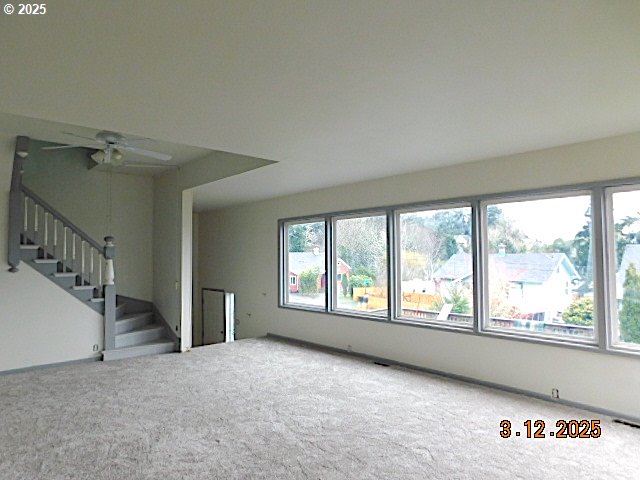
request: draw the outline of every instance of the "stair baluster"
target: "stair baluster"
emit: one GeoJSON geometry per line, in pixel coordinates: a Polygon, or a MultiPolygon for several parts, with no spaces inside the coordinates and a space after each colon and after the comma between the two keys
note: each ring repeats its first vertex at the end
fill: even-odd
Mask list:
{"type": "Polygon", "coordinates": [[[85,263],[85,244],[84,240],[80,240],[80,253],[81,257],[80,264],[80,273],[84,284],[84,279],[86,278],[85,263]]]}
{"type": "Polygon", "coordinates": [[[27,235],[28,231],[29,224],[28,220],[29,208],[28,209],[29,200],[27,196],[23,193],[22,194],[24,207],[22,208],[24,209],[23,214],[23,234],[22,238],[23,238],[27,235]]]}
{"type": "Polygon", "coordinates": [[[54,218],[53,221],[53,255],[55,258],[59,258],[58,254],[59,254],[57,246],[58,246],[57,237],[58,239],[58,220],[54,218]]]}

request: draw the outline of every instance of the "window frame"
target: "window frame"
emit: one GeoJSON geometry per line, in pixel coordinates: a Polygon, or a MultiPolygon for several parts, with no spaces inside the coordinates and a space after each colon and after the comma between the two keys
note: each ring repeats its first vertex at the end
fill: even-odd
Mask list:
{"type": "Polygon", "coordinates": [[[393,266],[396,279],[401,279],[402,259],[402,238],[400,220],[400,215],[408,213],[453,209],[458,208],[469,208],[471,212],[471,236],[472,276],[474,280],[472,283],[473,291],[473,299],[472,297],[473,310],[472,323],[468,327],[442,321],[424,320],[420,320],[413,317],[402,315],[402,285],[401,281],[396,281],[394,290],[395,300],[395,307],[393,314],[392,321],[397,323],[404,324],[424,325],[436,327],[443,327],[457,331],[473,331],[475,327],[477,316],[475,309],[475,263],[473,262],[474,252],[473,238],[474,220],[474,208],[472,202],[466,201],[456,201],[458,202],[435,203],[430,203],[419,205],[413,205],[409,207],[400,207],[392,209],[395,235],[394,244],[393,266]]]}
{"type": "Polygon", "coordinates": [[[389,212],[385,209],[372,209],[374,210],[354,211],[337,214],[333,214],[329,216],[331,228],[331,248],[330,263],[332,273],[331,280],[331,288],[326,289],[331,291],[331,303],[327,305],[328,309],[327,313],[388,322],[391,317],[391,281],[389,269],[390,259],[390,243],[389,220],[389,212]],[[386,248],[387,278],[387,311],[386,315],[379,315],[341,308],[337,306],[338,294],[337,278],[336,276],[338,255],[337,257],[337,222],[341,220],[370,217],[375,217],[380,216],[385,218],[386,248]]]}
{"type": "Polygon", "coordinates": [[[278,220],[278,308],[297,310],[386,323],[499,339],[573,349],[634,358],[640,358],[640,349],[615,343],[612,336],[613,322],[619,318],[611,312],[611,298],[616,289],[610,288],[611,276],[615,277],[615,262],[612,268],[613,244],[612,192],[640,189],[640,176],[599,181],[547,186],[540,188],[498,192],[489,194],[471,195],[399,204],[284,218],[278,220]],[[487,228],[486,204],[508,202],[516,197],[524,200],[575,196],[581,194],[590,195],[592,208],[592,244],[595,318],[594,325],[595,340],[589,339],[586,343],[570,337],[533,336],[524,332],[507,332],[483,329],[487,307],[488,283],[485,278],[488,248],[483,239],[487,228]],[[438,209],[461,204],[472,205],[472,252],[474,276],[474,329],[461,328],[442,323],[415,322],[397,315],[397,265],[398,258],[396,240],[397,223],[396,216],[398,211],[438,209]],[[386,214],[387,227],[388,318],[357,312],[333,309],[334,293],[336,282],[333,266],[335,256],[334,219],[386,214]],[[325,222],[325,269],[327,279],[324,308],[309,305],[285,303],[287,286],[285,280],[288,275],[286,260],[288,235],[285,228],[287,224],[308,223],[315,222],[325,222]]]}
{"type": "Polygon", "coordinates": [[[618,351],[633,354],[640,354],[640,344],[636,345],[617,340],[620,334],[620,325],[619,310],[617,306],[616,271],[617,262],[616,253],[614,210],[613,195],[617,193],[636,191],[640,192],[640,183],[630,184],[613,186],[604,188],[604,203],[606,207],[604,211],[605,235],[604,239],[607,246],[605,251],[607,268],[606,275],[606,279],[607,289],[606,294],[607,298],[606,305],[609,324],[606,341],[606,348],[611,351],[618,351]]]}
{"type": "MultiPolygon", "coordinates": [[[[278,243],[279,253],[279,286],[280,292],[278,296],[279,300],[278,305],[281,308],[290,308],[322,312],[326,312],[327,293],[328,289],[325,280],[324,306],[318,306],[301,303],[297,303],[289,301],[291,278],[289,267],[289,254],[288,227],[291,225],[298,225],[312,223],[322,223],[324,226],[324,231],[325,257],[324,261],[325,269],[325,276],[327,271],[327,224],[325,216],[312,216],[278,221],[278,227],[279,239],[278,243]],[[286,283],[286,287],[282,286],[286,283]]],[[[298,280],[295,285],[299,284],[298,280]]]]}
{"type": "Polygon", "coordinates": [[[498,334],[502,336],[513,336],[542,341],[549,341],[582,345],[598,346],[600,333],[598,318],[600,308],[595,300],[595,293],[598,289],[600,284],[596,261],[595,235],[594,194],[593,190],[585,189],[567,189],[557,192],[542,192],[538,194],[532,193],[522,195],[518,194],[496,198],[486,198],[480,202],[481,218],[481,243],[484,247],[482,254],[482,261],[483,267],[481,273],[483,308],[479,321],[479,330],[484,333],[498,334]],[[588,196],[591,212],[591,250],[593,270],[594,300],[594,334],[593,338],[580,339],[567,336],[544,334],[522,330],[509,330],[492,327],[488,324],[491,318],[490,311],[489,248],[488,206],[504,203],[516,203],[543,200],[568,198],[580,196],[588,196]]]}

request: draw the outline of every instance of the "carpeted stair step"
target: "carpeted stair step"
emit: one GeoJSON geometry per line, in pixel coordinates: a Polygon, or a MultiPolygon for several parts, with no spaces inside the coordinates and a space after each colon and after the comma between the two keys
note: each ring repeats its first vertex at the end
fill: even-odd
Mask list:
{"type": "Polygon", "coordinates": [[[161,340],[165,329],[161,326],[150,324],[138,329],[116,335],[115,340],[115,345],[116,349],[144,344],[149,342],[161,340]]]}
{"type": "Polygon", "coordinates": [[[89,302],[94,296],[94,291],[96,287],[93,285],[83,285],[79,286],[75,285],[70,288],[71,293],[75,296],[81,300],[85,302],[89,302]]]}
{"type": "Polygon", "coordinates": [[[20,245],[21,259],[26,262],[34,260],[40,256],[40,245],[24,244],[20,245]]]}
{"type": "Polygon", "coordinates": [[[174,343],[168,340],[163,340],[159,341],[152,341],[140,345],[129,347],[117,348],[113,350],[105,350],[103,353],[103,360],[108,361],[156,354],[169,353],[175,351],[175,347],[174,343]]]}
{"type": "Polygon", "coordinates": [[[53,273],[58,271],[58,267],[59,261],[56,259],[46,259],[36,258],[32,260],[32,265],[34,265],[37,270],[45,275],[50,275],[53,273]]]}
{"type": "Polygon", "coordinates": [[[147,312],[145,313],[138,313],[126,314],[117,320],[116,321],[116,334],[126,333],[131,331],[136,330],[153,323],[153,312],[147,312]]]}
{"type": "Polygon", "coordinates": [[[126,300],[122,302],[117,304],[116,309],[116,319],[120,319],[124,317],[126,313],[127,304],[126,300]]]}
{"type": "Polygon", "coordinates": [[[74,272],[55,272],[51,275],[56,283],[64,288],[70,288],[76,285],[77,281],[78,274],[74,272]]]}

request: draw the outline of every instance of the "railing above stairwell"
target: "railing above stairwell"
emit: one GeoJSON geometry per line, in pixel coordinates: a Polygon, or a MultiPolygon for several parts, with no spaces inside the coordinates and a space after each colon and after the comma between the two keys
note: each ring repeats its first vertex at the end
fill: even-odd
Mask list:
{"type": "Polygon", "coordinates": [[[78,274],[79,285],[94,285],[96,289],[94,296],[101,297],[103,289],[107,279],[108,260],[105,254],[105,247],[93,239],[32,191],[23,185],[21,189],[22,215],[22,231],[20,237],[22,245],[29,244],[39,245],[45,258],[57,259],[62,266],[62,272],[74,272],[78,274]]]}
{"type": "Polygon", "coordinates": [[[62,272],[76,272],[79,285],[94,285],[94,297],[104,300],[105,336],[105,350],[115,348],[116,293],[114,267],[115,249],[113,236],[106,236],[104,246],[98,243],[35,193],[22,184],[22,162],[27,157],[29,138],[25,137],[17,137],[14,165],[10,196],[9,261],[11,272],[17,272],[20,261],[20,245],[39,245],[44,259],[56,259],[62,265],[62,272]]]}

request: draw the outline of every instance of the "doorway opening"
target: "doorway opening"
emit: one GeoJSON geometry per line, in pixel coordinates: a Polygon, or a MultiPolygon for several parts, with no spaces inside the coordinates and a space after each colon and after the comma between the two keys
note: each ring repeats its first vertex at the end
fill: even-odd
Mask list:
{"type": "Polygon", "coordinates": [[[193,344],[208,345],[235,341],[235,336],[234,321],[235,295],[222,289],[208,288],[201,288],[201,324],[198,329],[201,337],[193,344]]]}

